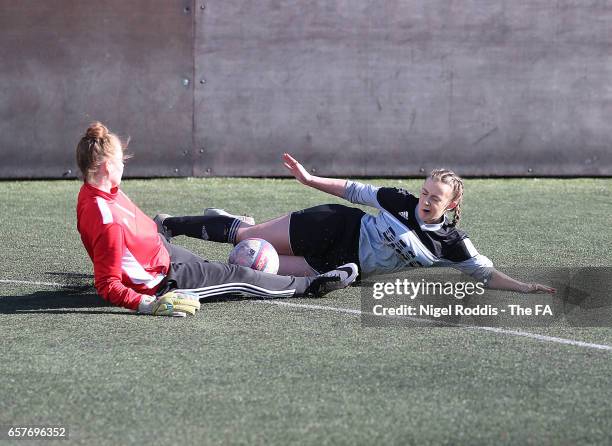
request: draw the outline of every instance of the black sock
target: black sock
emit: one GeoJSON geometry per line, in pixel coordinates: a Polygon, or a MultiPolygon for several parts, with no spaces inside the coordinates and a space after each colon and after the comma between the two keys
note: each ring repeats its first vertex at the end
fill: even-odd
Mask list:
{"type": "Polygon", "coordinates": [[[234,243],[237,231],[241,221],[232,217],[222,216],[184,216],[182,217],[168,217],[163,221],[163,225],[172,232],[172,236],[185,235],[191,237],[218,242],[229,243],[234,243]]]}

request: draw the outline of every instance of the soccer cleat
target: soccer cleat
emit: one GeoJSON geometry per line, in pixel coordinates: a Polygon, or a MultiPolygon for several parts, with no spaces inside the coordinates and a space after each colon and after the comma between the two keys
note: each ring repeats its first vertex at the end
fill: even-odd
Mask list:
{"type": "Polygon", "coordinates": [[[171,215],[167,214],[157,214],[153,219],[157,226],[157,230],[159,234],[160,234],[169,242],[172,237],[172,231],[165,227],[163,223],[166,218],[171,217],[171,215]]]}
{"type": "Polygon", "coordinates": [[[304,293],[305,296],[310,297],[322,297],[330,292],[348,287],[351,284],[355,281],[358,275],[358,268],[356,264],[352,263],[350,263],[340,266],[336,269],[315,277],[304,293]]]}
{"type": "Polygon", "coordinates": [[[242,215],[234,215],[229,213],[223,209],[215,208],[206,208],[203,212],[203,216],[222,216],[234,218],[239,220],[249,225],[255,225],[255,221],[252,216],[242,215]]]}

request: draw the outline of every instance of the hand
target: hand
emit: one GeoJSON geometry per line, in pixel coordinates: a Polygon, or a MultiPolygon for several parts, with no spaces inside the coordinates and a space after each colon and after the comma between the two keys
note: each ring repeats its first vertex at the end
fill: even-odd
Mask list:
{"type": "Polygon", "coordinates": [[[200,304],[198,296],[186,293],[171,291],[162,296],[155,298],[147,297],[143,297],[139,306],[140,313],[150,314],[156,316],[163,316],[184,317],[188,314],[193,316],[200,308],[200,304]]]}
{"type": "Polygon", "coordinates": [[[527,284],[523,284],[525,285],[523,293],[536,294],[554,294],[556,293],[556,289],[548,286],[536,283],[531,283],[527,284]]]}
{"type": "Polygon", "coordinates": [[[299,182],[306,185],[311,181],[312,175],[296,160],[288,153],[283,153],[283,159],[284,165],[299,182]]]}

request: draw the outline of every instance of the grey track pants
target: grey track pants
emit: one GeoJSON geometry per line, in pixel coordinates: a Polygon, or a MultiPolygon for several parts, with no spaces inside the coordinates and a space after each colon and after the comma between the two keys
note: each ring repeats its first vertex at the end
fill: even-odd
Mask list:
{"type": "Polygon", "coordinates": [[[214,300],[219,297],[236,296],[262,298],[301,297],[315,277],[305,277],[283,276],[265,273],[241,266],[208,261],[200,257],[186,249],[169,243],[164,243],[170,255],[171,264],[169,272],[156,295],[161,295],[172,290],[188,292],[199,295],[201,300],[214,300]]]}

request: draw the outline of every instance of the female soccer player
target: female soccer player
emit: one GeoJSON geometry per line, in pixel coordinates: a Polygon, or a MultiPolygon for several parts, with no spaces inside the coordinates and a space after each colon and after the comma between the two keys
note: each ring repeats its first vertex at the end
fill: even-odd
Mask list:
{"type": "Polygon", "coordinates": [[[166,217],[160,227],[165,236],[186,235],[213,241],[235,243],[251,237],[267,239],[277,250],[281,261],[279,273],[299,275],[314,275],[347,262],[352,262],[358,265],[362,277],[398,271],[413,267],[443,266],[456,268],[487,284],[490,288],[511,290],[526,293],[555,293],[553,288],[535,283],[524,283],[495,270],[491,261],[477,252],[466,233],[456,227],[460,219],[464,187],[462,179],[451,170],[435,169],[425,180],[418,198],[403,189],[372,186],[349,180],[326,178],[312,175],[296,160],[288,154],[283,155],[284,164],[296,179],[303,184],[356,203],[378,208],[378,215],[367,214],[356,208],[332,204],[318,206],[291,213],[257,225],[250,225],[229,214],[182,217],[166,217]],[[453,214],[452,220],[447,217],[448,212],[453,214]]]}
{"type": "Polygon", "coordinates": [[[91,125],[77,145],[76,158],[84,179],[78,198],[77,209],[77,226],[83,243],[93,263],[95,285],[100,296],[114,304],[147,314],[171,316],[183,316],[194,313],[200,306],[199,299],[223,295],[239,295],[257,297],[321,296],[333,290],[346,287],[356,279],[357,265],[345,265],[333,271],[313,277],[291,277],[268,274],[243,267],[207,261],[183,248],[170,244],[158,234],[156,223],[144,214],[120,189],[125,160],[124,147],[119,138],[97,121],[91,125]]]}

